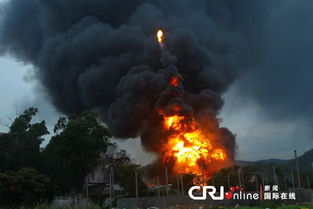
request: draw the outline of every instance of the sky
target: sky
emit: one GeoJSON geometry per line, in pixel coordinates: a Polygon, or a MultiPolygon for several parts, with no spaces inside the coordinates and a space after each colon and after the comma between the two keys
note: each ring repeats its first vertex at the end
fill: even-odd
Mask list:
{"type": "MultiPolygon", "coordinates": [[[[311,96],[313,79],[312,66],[313,30],[311,9],[313,8],[312,3],[308,4],[304,1],[286,1],[277,8],[265,19],[261,20],[265,22],[262,37],[258,44],[265,55],[259,60],[254,60],[254,56],[250,57],[256,64],[247,67],[248,70],[242,71],[238,77],[228,88],[222,96],[226,103],[220,112],[219,116],[222,125],[228,128],[236,135],[237,149],[236,159],[241,160],[257,160],[273,158],[288,159],[292,158],[294,148],[301,154],[313,148],[312,109],[313,102],[311,96]]],[[[39,108],[39,113],[34,121],[45,120],[51,133],[54,125],[61,113],[56,110],[51,103],[50,97],[45,93],[34,75],[34,67],[30,64],[26,64],[9,55],[0,58],[0,123],[9,124],[15,116],[29,106],[35,106],[39,108]]],[[[119,143],[121,147],[127,150],[137,162],[147,164],[152,158],[149,154],[144,152],[141,147],[139,139],[130,139],[119,143]]],[[[0,131],[5,132],[8,128],[0,124],[0,131]]],[[[49,140],[50,135],[45,138],[49,140]]]]}
{"type": "MultiPolygon", "coordinates": [[[[279,121],[270,121],[263,117],[265,111],[251,100],[247,100],[244,105],[239,108],[234,109],[232,104],[236,103],[236,91],[231,89],[224,95],[225,105],[220,115],[222,119],[222,124],[227,127],[236,134],[237,146],[238,146],[237,159],[244,160],[256,160],[274,158],[289,159],[293,157],[293,150],[297,149],[299,154],[302,154],[313,147],[312,135],[308,131],[309,127],[304,127],[300,126],[296,123],[279,121]]],[[[0,60],[0,89],[0,98],[2,98],[0,105],[0,121],[7,124],[15,117],[16,113],[20,113],[29,106],[35,106],[39,108],[39,114],[35,121],[45,120],[50,132],[53,133],[53,127],[57,120],[62,114],[57,111],[42,94],[36,80],[31,78],[27,78],[32,70],[32,66],[18,62],[9,57],[2,57],[0,60]]],[[[140,145],[140,140],[138,139],[131,139],[126,142],[121,142],[120,146],[128,151],[137,162],[145,164],[149,163],[153,157],[143,151],[140,145]]],[[[7,127],[0,125],[0,130],[3,132],[7,131],[7,127]]],[[[50,135],[45,138],[49,140],[50,135]]]]}

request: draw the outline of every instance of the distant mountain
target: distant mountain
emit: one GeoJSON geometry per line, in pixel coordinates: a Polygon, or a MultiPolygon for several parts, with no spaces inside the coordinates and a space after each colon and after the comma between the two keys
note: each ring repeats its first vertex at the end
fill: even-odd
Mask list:
{"type": "MultiPolygon", "coordinates": [[[[241,165],[248,165],[258,163],[270,163],[281,164],[285,164],[289,163],[294,162],[294,159],[290,159],[288,160],[272,158],[271,159],[267,159],[254,161],[236,161],[236,164],[241,165]]],[[[312,167],[313,157],[313,149],[311,149],[303,154],[302,156],[298,156],[299,165],[300,164],[307,165],[305,166],[306,168],[309,163],[311,168],[312,167]]]]}
{"type": "Polygon", "coordinates": [[[234,164],[241,166],[245,166],[252,165],[257,163],[268,164],[284,164],[284,165],[289,163],[292,160],[286,160],[273,158],[271,159],[264,160],[252,161],[236,161],[236,163],[234,164]]]}
{"type": "Polygon", "coordinates": [[[269,163],[282,164],[286,164],[291,160],[285,160],[273,158],[272,159],[264,160],[260,160],[256,162],[263,163],[269,163]]]}
{"type": "MultiPolygon", "coordinates": [[[[301,155],[298,159],[300,170],[307,171],[305,172],[309,172],[313,171],[312,163],[313,161],[313,149],[310,149],[312,150],[305,152],[302,156],[301,155]]],[[[291,160],[293,164],[294,164],[294,160],[291,160]]]]}
{"type": "MultiPolygon", "coordinates": [[[[236,165],[242,166],[246,166],[257,165],[263,167],[268,169],[269,171],[274,164],[280,167],[284,173],[290,173],[291,169],[295,170],[295,160],[293,159],[285,160],[272,158],[272,159],[253,161],[236,161],[236,165]]],[[[312,172],[313,170],[313,149],[312,149],[299,156],[298,159],[300,172],[312,172]]]]}

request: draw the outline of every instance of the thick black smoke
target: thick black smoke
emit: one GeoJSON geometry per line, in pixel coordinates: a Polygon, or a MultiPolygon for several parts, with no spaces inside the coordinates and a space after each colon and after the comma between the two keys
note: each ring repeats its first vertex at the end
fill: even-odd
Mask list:
{"type": "Polygon", "coordinates": [[[263,13],[266,17],[258,17],[256,22],[263,21],[258,27],[262,29],[257,36],[249,36],[254,38],[254,47],[258,47],[256,51],[259,55],[246,56],[246,59],[250,59],[254,63],[250,65],[250,70],[237,82],[236,87],[243,97],[247,97],[254,100],[266,110],[270,119],[278,121],[285,120],[295,123],[299,122],[312,124],[313,108],[312,89],[313,91],[313,73],[312,69],[313,63],[313,25],[312,21],[313,15],[312,11],[313,5],[312,1],[299,0],[299,1],[286,0],[281,2],[277,1],[273,9],[263,13]]]}
{"type": "Polygon", "coordinates": [[[206,121],[210,119],[212,123],[207,125],[219,130],[222,142],[233,156],[234,146],[234,137],[226,128],[219,129],[219,123],[216,117],[223,104],[221,95],[235,79],[237,65],[236,58],[243,42],[241,34],[232,16],[232,10],[236,9],[234,5],[220,1],[182,0],[151,1],[99,0],[11,0],[4,6],[1,23],[0,50],[4,53],[8,53],[24,62],[33,64],[36,69],[36,75],[51,97],[53,103],[63,114],[76,113],[86,110],[94,110],[98,112],[101,118],[108,126],[113,135],[119,138],[128,138],[142,136],[143,144],[147,150],[156,151],[162,138],[153,136],[154,130],[160,121],[160,116],[156,110],[157,102],[167,87],[171,71],[164,69],[164,63],[173,63],[183,79],[184,95],[180,102],[189,106],[191,111],[199,121],[206,121]],[[161,49],[156,40],[155,34],[158,29],[164,29],[167,49],[170,53],[161,57],[161,49]]]}

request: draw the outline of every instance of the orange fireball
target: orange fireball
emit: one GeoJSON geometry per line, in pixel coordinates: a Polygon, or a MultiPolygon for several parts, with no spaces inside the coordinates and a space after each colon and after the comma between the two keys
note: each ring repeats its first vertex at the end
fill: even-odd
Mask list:
{"type": "MultiPolygon", "coordinates": [[[[185,117],[183,116],[174,115],[169,117],[164,116],[164,127],[165,129],[174,131],[170,136],[167,143],[165,147],[165,153],[163,157],[163,163],[167,163],[170,159],[174,159],[175,164],[174,166],[174,170],[179,173],[189,174],[193,174],[197,176],[202,176],[202,171],[201,164],[207,165],[213,161],[219,161],[221,162],[227,159],[226,151],[222,148],[214,147],[211,141],[210,137],[214,137],[214,135],[204,132],[201,128],[196,128],[194,119],[187,122],[185,121],[185,117]],[[190,125],[191,127],[187,127],[190,125]]],[[[206,172],[206,170],[204,170],[205,180],[209,178],[211,174],[206,172]]]]}

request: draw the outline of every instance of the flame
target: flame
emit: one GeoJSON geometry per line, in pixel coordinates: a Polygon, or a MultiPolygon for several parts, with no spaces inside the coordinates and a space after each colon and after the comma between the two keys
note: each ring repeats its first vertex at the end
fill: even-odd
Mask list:
{"type": "Polygon", "coordinates": [[[174,115],[175,116],[167,117],[165,115],[164,119],[165,121],[165,125],[168,130],[171,129],[175,130],[177,131],[181,129],[183,125],[181,122],[184,118],[184,116],[180,116],[174,115]]]}
{"type": "MultiPolygon", "coordinates": [[[[185,118],[184,116],[179,116],[176,115],[168,117],[164,117],[164,127],[168,130],[173,130],[177,132],[171,136],[166,146],[166,151],[163,157],[163,162],[165,163],[169,161],[169,159],[175,159],[175,165],[174,169],[179,173],[188,173],[200,176],[202,175],[201,163],[209,163],[212,161],[222,161],[226,160],[227,156],[225,150],[221,148],[214,147],[211,142],[209,133],[203,133],[203,130],[196,128],[192,122],[190,127],[184,122],[185,118]]],[[[207,173],[206,175],[206,180],[210,177],[207,173]]]]}
{"type": "Polygon", "coordinates": [[[225,150],[220,149],[216,149],[216,151],[215,149],[211,155],[211,157],[219,160],[225,160],[226,156],[225,152],[223,151],[225,150]]]}
{"type": "MultiPolygon", "coordinates": [[[[169,116],[165,114],[161,111],[160,113],[163,117],[163,128],[168,134],[168,138],[163,149],[164,153],[162,159],[164,165],[170,161],[175,163],[173,168],[175,172],[183,174],[192,174],[199,178],[193,181],[203,185],[201,178],[203,168],[204,180],[206,181],[211,177],[213,173],[226,166],[228,162],[226,148],[218,146],[214,143],[217,139],[216,133],[212,133],[197,122],[194,117],[189,115],[187,116],[181,114],[182,106],[176,105],[172,107],[174,114],[169,116]]],[[[179,80],[177,76],[170,78],[169,85],[176,87],[179,85],[179,80]]]]}
{"type": "Polygon", "coordinates": [[[178,87],[179,83],[179,78],[177,77],[172,77],[170,81],[170,84],[175,87],[178,87]]]}
{"type": "Polygon", "coordinates": [[[157,33],[157,39],[160,44],[163,44],[164,36],[164,34],[162,30],[158,30],[157,33]]]}
{"type": "MultiPolygon", "coordinates": [[[[226,148],[217,141],[220,137],[221,133],[210,131],[209,125],[204,124],[207,122],[198,122],[196,119],[179,101],[183,100],[182,94],[178,92],[182,92],[181,77],[177,71],[168,81],[168,86],[166,94],[171,101],[175,101],[175,98],[179,98],[177,103],[168,103],[168,105],[157,109],[158,113],[162,116],[163,120],[162,126],[166,139],[162,140],[162,160],[163,164],[169,164],[172,172],[182,174],[191,174],[195,176],[193,180],[194,184],[199,184],[204,185],[207,180],[216,172],[222,168],[230,165],[231,161],[231,155],[228,160],[226,148]],[[176,90],[172,88],[177,88],[177,92],[176,90]]],[[[162,30],[158,30],[156,36],[161,48],[164,46],[164,34],[162,30]]]]}

